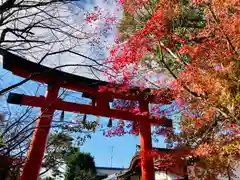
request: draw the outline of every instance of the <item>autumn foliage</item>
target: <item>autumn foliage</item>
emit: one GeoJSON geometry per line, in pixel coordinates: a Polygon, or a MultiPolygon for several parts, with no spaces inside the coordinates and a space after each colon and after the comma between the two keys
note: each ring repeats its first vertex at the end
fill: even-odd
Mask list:
{"type": "MultiPolygon", "coordinates": [[[[181,117],[180,126],[181,133],[173,132],[167,134],[168,139],[174,143],[176,147],[182,147],[192,149],[194,155],[200,157],[200,163],[204,168],[208,169],[208,174],[221,175],[229,175],[240,155],[240,59],[239,55],[240,51],[240,0],[235,0],[132,0],[115,0],[123,11],[123,17],[118,25],[118,37],[111,49],[106,63],[112,67],[112,71],[108,70],[108,74],[120,75],[124,83],[128,85],[148,86],[158,89],[169,87],[173,92],[177,109],[172,108],[172,111],[178,111],[181,117]],[[166,76],[168,81],[162,82],[159,75],[166,76]],[[139,79],[139,71],[144,71],[139,79]],[[149,84],[149,76],[154,76],[149,84]]],[[[153,108],[160,113],[159,108],[153,108]]]]}

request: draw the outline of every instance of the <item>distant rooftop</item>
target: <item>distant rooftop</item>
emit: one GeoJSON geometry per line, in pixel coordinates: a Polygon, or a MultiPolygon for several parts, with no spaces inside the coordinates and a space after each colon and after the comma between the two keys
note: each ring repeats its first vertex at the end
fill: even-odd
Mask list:
{"type": "Polygon", "coordinates": [[[97,175],[100,176],[106,176],[122,173],[124,170],[124,168],[110,167],[96,167],[97,175]]]}
{"type": "Polygon", "coordinates": [[[96,167],[96,169],[104,169],[109,170],[107,169],[112,170],[124,170],[124,168],[110,167],[96,167]]]}

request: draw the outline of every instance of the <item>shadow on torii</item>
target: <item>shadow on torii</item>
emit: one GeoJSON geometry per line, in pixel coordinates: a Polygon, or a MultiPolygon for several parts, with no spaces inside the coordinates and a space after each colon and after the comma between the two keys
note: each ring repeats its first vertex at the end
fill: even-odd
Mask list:
{"type": "MultiPolygon", "coordinates": [[[[127,92],[121,93],[122,85],[118,84],[111,84],[107,82],[91,79],[60,71],[55,68],[49,68],[25,59],[9,52],[1,49],[0,53],[3,57],[3,68],[10,71],[15,75],[49,85],[48,86],[46,96],[38,96],[40,97],[10,93],[8,99],[8,103],[26,105],[41,108],[41,116],[37,121],[36,126],[26,161],[24,165],[21,180],[37,180],[41,166],[42,161],[54,111],[57,110],[62,110],[72,112],[76,112],[84,114],[90,114],[98,116],[103,116],[112,118],[128,120],[139,123],[141,144],[141,152],[148,152],[152,150],[151,127],[152,124],[168,127],[172,127],[172,121],[166,118],[157,119],[149,115],[148,103],[163,104],[170,104],[173,99],[171,97],[171,92],[168,90],[163,90],[160,96],[149,95],[152,89],[147,89],[141,90],[136,87],[129,87],[127,92]],[[88,97],[92,100],[92,104],[87,105],[69,102],[64,101],[58,97],[59,89],[64,88],[80,92],[82,92],[84,97],[88,97]],[[137,114],[127,111],[112,109],[110,109],[109,104],[113,99],[120,99],[134,101],[138,101],[141,112],[145,112],[147,113],[137,114]],[[99,86],[114,87],[114,91],[108,91],[108,89],[102,92],[99,91],[99,86]],[[168,102],[160,100],[162,96],[170,97],[168,102]]],[[[141,161],[142,176],[142,180],[154,180],[154,168],[152,159],[143,154],[141,161]]]]}

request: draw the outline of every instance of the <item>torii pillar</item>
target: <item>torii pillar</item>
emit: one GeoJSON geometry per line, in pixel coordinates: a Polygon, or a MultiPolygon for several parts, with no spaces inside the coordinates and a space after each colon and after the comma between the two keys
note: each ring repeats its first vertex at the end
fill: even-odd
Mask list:
{"type": "Polygon", "coordinates": [[[147,155],[152,149],[151,125],[159,125],[167,127],[172,127],[172,121],[166,118],[157,119],[153,117],[149,116],[149,112],[148,107],[149,103],[169,104],[172,100],[170,97],[168,101],[159,101],[163,95],[166,96],[171,97],[169,90],[164,91],[159,100],[156,96],[146,95],[151,89],[140,90],[136,87],[130,87],[130,90],[124,94],[121,92],[122,86],[101,81],[90,79],[60,71],[36,64],[4,50],[0,50],[0,52],[3,56],[3,67],[16,75],[24,78],[28,78],[35,81],[48,84],[46,96],[38,96],[40,97],[9,93],[8,102],[14,104],[18,104],[41,108],[41,113],[39,118],[37,121],[29,151],[24,165],[21,180],[37,180],[38,178],[41,166],[52,121],[53,115],[55,110],[62,110],[72,112],[76,112],[84,114],[90,114],[98,116],[113,117],[117,119],[121,119],[133,121],[138,121],[140,126],[140,135],[141,143],[142,159],[141,163],[142,169],[142,180],[155,180],[154,173],[153,159],[147,155]],[[61,87],[89,94],[89,97],[94,97],[96,104],[90,105],[62,101],[58,96],[58,92],[61,87]],[[131,112],[127,111],[112,109],[109,107],[109,103],[114,99],[120,99],[134,101],[138,101],[140,106],[140,110],[144,115],[135,114],[131,112]],[[114,86],[116,91],[99,92],[99,86],[114,86]]]}
{"type": "Polygon", "coordinates": [[[33,136],[28,153],[23,169],[21,180],[37,180],[39,175],[45,150],[48,137],[55,109],[52,108],[51,105],[52,102],[57,99],[59,90],[60,88],[53,85],[48,85],[47,91],[46,94],[46,101],[41,108],[39,119],[37,119],[36,125],[33,136]]]}
{"type": "MultiPolygon", "coordinates": [[[[142,156],[141,164],[142,180],[154,180],[155,178],[155,174],[153,160],[152,158],[149,158],[148,153],[150,153],[152,149],[152,144],[151,129],[151,125],[149,121],[145,120],[146,121],[141,121],[139,122],[140,126],[140,140],[142,156]]],[[[140,102],[140,111],[143,112],[147,112],[149,113],[148,107],[148,103],[144,102],[140,102]]]]}

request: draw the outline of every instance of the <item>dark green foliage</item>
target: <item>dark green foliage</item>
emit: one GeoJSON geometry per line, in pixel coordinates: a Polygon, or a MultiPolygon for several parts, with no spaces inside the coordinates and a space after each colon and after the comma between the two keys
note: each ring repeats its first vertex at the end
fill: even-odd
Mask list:
{"type": "Polygon", "coordinates": [[[74,155],[72,155],[67,164],[67,169],[65,175],[65,180],[95,180],[96,178],[96,170],[94,160],[92,156],[88,153],[83,153],[78,150],[79,151],[76,151],[74,155]]]}
{"type": "Polygon", "coordinates": [[[4,145],[1,135],[0,137],[0,148],[3,147],[4,147],[4,145]]]}
{"type": "Polygon", "coordinates": [[[204,14],[204,7],[196,6],[192,6],[189,0],[181,0],[180,3],[180,12],[178,16],[173,19],[171,25],[172,27],[171,31],[176,34],[183,35],[186,37],[188,37],[190,32],[195,33],[193,32],[197,32],[206,26],[206,20],[204,14]]]}
{"type": "Polygon", "coordinates": [[[49,136],[47,147],[46,155],[45,155],[43,163],[43,168],[44,166],[46,170],[41,174],[43,174],[46,172],[51,169],[54,177],[59,176],[61,176],[62,172],[58,168],[67,162],[68,162],[69,158],[78,151],[78,148],[73,147],[73,143],[78,146],[82,145],[88,138],[92,138],[90,133],[94,131],[97,125],[95,122],[91,122],[87,121],[83,124],[82,122],[75,126],[70,127],[70,126],[65,125],[60,127],[62,131],[60,132],[57,131],[49,136]],[[72,133],[76,133],[73,137],[72,133]],[[86,132],[82,133],[83,129],[86,132]]]}
{"type": "Polygon", "coordinates": [[[67,156],[64,152],[68,149],[72,147],[72,143],[73,139],[70,135],[62,133],[55,133],[57,134],[52,134],[50,135],[48,140],[47,149],[42,166],[46,168],[46,170],[51,169],[53,173],[53,176],[56,176],[61,174],[60,170],[59,172],[59,167],[63,165],[67,156]]]}
{"type": "Polygon", "coordinates": [[[77,167],[76,172],[76,177],[75,175],[74,180],[97,180],[96,173],[95,173],[90,170],[81,170],[81,169],[77,167]]]}

